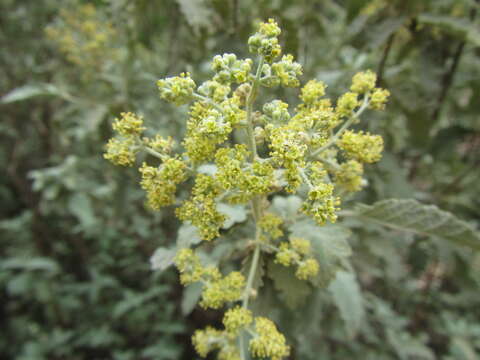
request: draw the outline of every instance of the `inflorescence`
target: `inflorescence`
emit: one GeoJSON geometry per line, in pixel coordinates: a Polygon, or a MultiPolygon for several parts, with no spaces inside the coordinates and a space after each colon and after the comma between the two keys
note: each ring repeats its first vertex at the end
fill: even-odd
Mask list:
{"type": "MultiPolygon", "coordinates": [[[[312,244],[307,239],[285,235],[284,224],[287,220],[267,210],[267,197],[282,191],[306,195],[300,210],[321,225],[336,221],[343,194],[360,191],[365,182],[362,178],[365,163],[374,163],[382,157],[383,141],[380,136],[353,130],[349,127],[359,122],[360,115],[367,109],[382,110],[389,95],[388,91],[376,87],[376,75],[369,70],[353,76],[351,88],[335,102],[325,97],[327,86],[320,80],[310,80],[300,89],[299,102],[291,111],[288,104],[278,99],[268,102],[254,111],[253,106],[261,87],[299,87],[302,68],[290,54],[283,55],[278,38],[281,32],[276,22],[271,19],[259,25],[258,31],[248,39],[249,50],[259,58],[255,71],[253,59],[238,59],[234,53],[214,56],[211,66],[214,76],[198,86],[188,72],[157,81],[161,98],[177,106],[190,103],[185,137],[181,144],[186,151],[174,154],[174,140],[157,135],[154,139],[144,137],[143,117],[124,112],[112,125],[116,135],[107,143],[105,157],[116,165],[133,166],[140,151],[157,158],[155,163],[146,161],[140,166],[141,186],[147,193],[147,205],[154,210],[177,204],[177,186],[188,181],[191,185],[191,196],[182,201],[175,211],[178,218],[195,226],[203,240],[212,241],[221,236],[221,229],[227,217],[216,208],[220,201],[236,204],[251,204],[251,214],[256,227],[254,263],[261,256],[271,256],[276,263],[292,268],[300,282],[313,280],[322,270],[312,251],[312,244]],[[235,131],[246,131],[247,143],[233,144],[235,131]],[[213,165],[216,171],[207,173],[196,171],[203,164],[213,165]]],[[[228,304],[234,304],[223,316],[224,330],[208,328],[194,332],[193,343],[201,358],[215,350],[219,359],[232,360],[245,359],[245,351],[258,358],[282,359],[291,353],[286,340],[271,320],[253,315],[248,306],[256,264],[253,264],[247,280],[238,270],[224,276],[216,266],[204,265],[194,249],[185,248],[178,251],[175,260],[182,284],[202,283],[201,307],[219,309],[228,304]]]]}

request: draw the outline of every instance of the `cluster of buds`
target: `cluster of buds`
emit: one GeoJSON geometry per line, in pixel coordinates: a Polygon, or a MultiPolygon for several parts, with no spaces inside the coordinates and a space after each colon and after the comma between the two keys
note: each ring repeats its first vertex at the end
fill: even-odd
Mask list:
{"type": "Polygon", "coordinates": [[[275,262],[285,266],[296,266],[296,270],[295,275],[301,280],[305,280],[313,278],[319,273],[319,263],[313,258],[310,241],[306,239],[294,237],[290,237],[289,242],[282,242],[276,255],[275,262]]]}

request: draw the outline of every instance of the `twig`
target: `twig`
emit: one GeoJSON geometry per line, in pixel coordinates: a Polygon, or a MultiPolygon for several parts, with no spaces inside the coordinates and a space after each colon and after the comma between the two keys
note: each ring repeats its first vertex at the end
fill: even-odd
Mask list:
{"type": "MultiPolygon", "coordinates": [[[[466,44],[466,40],[462,40],[457,46],[456,50],[453,56],[453,60],[450,67],[447,71],[443,76],[442,81],[442,88],[439,95],[435,108],[432,114],[432,120],[434,124],[438,120],[444,101],[453,82],[454,77],[459,65],[466,44]]],[[[477,13],[477,8],[472,8],[470,12],[470,20],[472,23],[475,18],[477,13]]]]}
{"type": "Polygon", "coordinates": [[[396,33],[394,32],[388,37],[386,45],[381,59],[378,67],[377,74],[377,86],[382,86],[383,84],[384,73],[386,62],[392,48],[392,46],[396,33]]]}

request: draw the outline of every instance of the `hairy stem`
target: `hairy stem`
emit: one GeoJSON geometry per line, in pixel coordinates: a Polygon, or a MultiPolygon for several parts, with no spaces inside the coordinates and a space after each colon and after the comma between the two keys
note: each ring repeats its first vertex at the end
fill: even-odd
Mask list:
{"type": "MultiPolygon", "coordinates": [[[[261,251],[259,243],[261,232],[258,222],[261,217],[261,211],[262,197],[256,197],[251,200],[252,213],[255,224],[255,249],[253,255],[252,260],[247,279],[247,283],[242,298],[242,307],[248,310],[249,301],[255,276],[258,266],[261,251]]],[[[246,117],[247,127],[246,125],[248,146],[251,154],[249,158],[252,163],[258,156],[254,134],[253,121],[252,117],[253,111],[253,107],[258,91],[262,69],[264,62],[264,58],[261,56],[257,69],[246,103],[246,117]]],[[[242,360],[247,360],[245,341],[245,334],[240,334],[239,345],[240,343],[240,355],[242,360]]]]}

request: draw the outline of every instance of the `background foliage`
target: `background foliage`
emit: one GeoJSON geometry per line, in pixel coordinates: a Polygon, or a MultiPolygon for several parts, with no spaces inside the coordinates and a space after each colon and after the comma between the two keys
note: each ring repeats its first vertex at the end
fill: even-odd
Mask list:
{"type": "MultiPolygon", "coordinates": [[[[378,72],[380,84],[392,91],[392,99],[381,121],[373,114],[365,127],[385,137],[387,150],[382,161],[369,169],[369,187],[354,200],[375,205],[345,209],[342,225],[328,226],[319,231],[309,231],[309,222],[294,225],[293,232],[311,238],[334,267],[344,264],[328,288],[313,291],[292,280],[273,264],[264,264],[274,276],[263,283],[264,299],[255,304],[257,311],[269,313],[291,337],[294,359],[343,359],[356,356],[367,359],[477,359],[480,353],[480,322],[478,288],[480,284],[479,238],[466,223],[478,228],[480,217],[480,167],[479,82],[478,71],[480,36],[477,17],[478,0],[394,0],[262,1],[172,0],[157,2],[145,0],[63,1],[26,1],[4,0],[0,2],[0,81],[1,113],[0,132],[1,258],[0,262],[1,324],[0,355],[7,359],[193,359],[189,336],[190,330],[218,320],[218,314],[197,312],[193,308],[199,289],[181,290],[174,271],[151,272],[149,260],[156,248],[189,238],[188,228],[179,228],[171,209],[155,213],[145,209],[137,173],[114,168],[101,157],[113,118],[127,109],[144,115],[149,128],[178,138],[184,129],[186,109],[169,107],[157,98],[156,79],[188,70],[201,80],[207,77],[209,59],[216,53],[233,52],[244,57],[246,39],[253,29],[252,19],[276,18],[283,30],[284,47],[305,65],[305,79],[317,78],[326,82],[334,95],[345,91],[353,73],[369,68],[378,72]],[[90,38],[63,18],[61,10],[70,12],[87,3],[95,7],[93,18],[101,29],[109,21],[114,31],[103,48],[77,51],[90,38]],[[434,213],[445,223],[452,221],[449,214],[420,204],[434,204],[461,219],[459,234],[450,235],[436,223],[430,232],[418,218],[434,213]],[[78,47],[63,49],[58,46],[59,35],[47,37],[49,26],[73,35],[78,47]],[[406,219],[401,213],[408,208],[415,216],[406,219]],[[377,203],[390,198],[415,200],[377,203]],[[79,62],[70,57],[76,48],[79,62]]],[[[277,198],[272,201],[280,212],[294,211],[296,198],[277,198]]],[[[281,95],[294,99],[295,92],[281,95]]],[[[242,213],[235,215],[241,223],[242,213]]]]}

